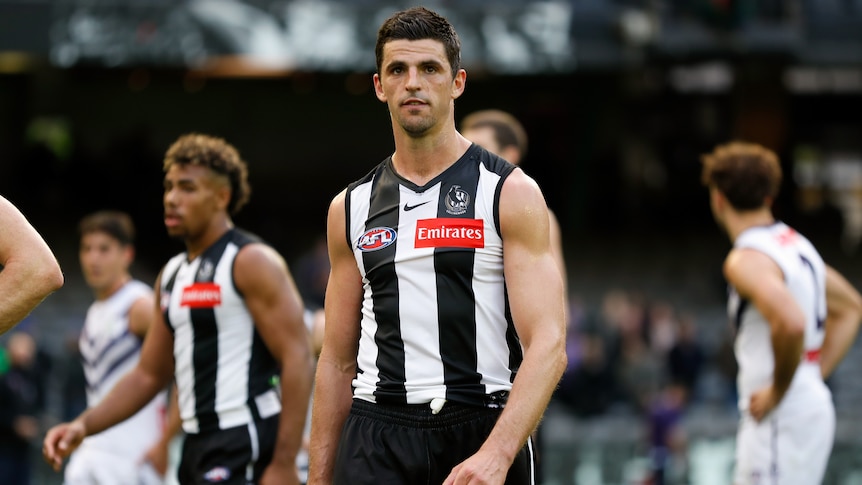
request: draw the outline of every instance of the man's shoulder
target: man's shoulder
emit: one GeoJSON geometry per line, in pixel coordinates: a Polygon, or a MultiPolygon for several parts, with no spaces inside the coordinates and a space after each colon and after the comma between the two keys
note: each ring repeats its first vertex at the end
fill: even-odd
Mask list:
{"type": "Polygon", "coordinates": [[[474,143],[468,150],[467,155],[472,155],[489,171],[497,174],[505,178],[515,170],[517,166],[497,155],[474,143]]]}
{"type": "Polygon", "coordinates": [[[239,247],[243,247],[249,244],[256,244],[269,245],[266,241],[257,234],[241,228],[234,228],[231,237],[231,241],[239,247]]]}

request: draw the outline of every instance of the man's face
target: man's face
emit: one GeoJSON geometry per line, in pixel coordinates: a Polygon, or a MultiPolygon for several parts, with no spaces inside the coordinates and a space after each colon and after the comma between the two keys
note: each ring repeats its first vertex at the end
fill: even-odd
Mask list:
{"type": "Polygon", "coordinates": [[[97,292],[108,291],[121,279],[125,276],[132,261],[133,253],[131,246],[122,244],[109,234],[102,232],[90,232],[82,236],[79,249],[79,258],[85,280],[88,285],[97,292]]]}
{"type": "Polygon", "coordinates": [[[390,114],[394,121],[408,136],[419,138],[432,133],[442,126],[441,122],[452,116],[453,101],[463,93],[466,77],[465,71],[461,70],[453,77],[443,44],[437,40],[424,39],[415,41],[399,40],[390,41],[384,45],[381,72],[374,75],[374,84],[377,97],[388,105],[390,114]]]}
{"type": "Polygon", "coordinates": [[[229,201],[229,190],[227,182],[224,177],[214,173],[207,167],[189,164],[184,165],[174,164],[169,168],[164,179],[164,222],[169,236],[186,239],[196,237],[204,232],[215,215],[225,210],[229,201]]]}

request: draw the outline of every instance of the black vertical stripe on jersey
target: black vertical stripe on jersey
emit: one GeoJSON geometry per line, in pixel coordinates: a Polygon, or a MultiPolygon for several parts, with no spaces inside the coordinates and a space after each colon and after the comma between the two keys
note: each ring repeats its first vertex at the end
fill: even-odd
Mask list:
{"type": "Polygon", "coordinates": [[[347,245],[351,252],[355,251],[354,245],[358,241],[352,241],[352,234],[351,223],[352,219],[351,214],[351,192],[357,187],[364,184],[372,182],[375,174],[379,167],[379,164],[376,168],[368,173],[362,178],[350,184],[347,189],[345,194],[344,201],[345,229],[345,237],[347,245]]]}
{"type": "Polygon", "coordinates": [[[353,242],[351,241],[352,235],[350,224],[351,222],[351,212],[350,195],[350,191],[345,193],[344,202],[345,226],[345,237],[347,244],[347,246],[350,250],[352,254],[353,251],[353,242]]]}
{"type": "Polygon", "coordinates": [[[490,170],[498,174],[500,179],[495,189],[493,204],[493,219],[497,234],[502,240],[502,231],[500,221],[500,213],[499,213],[501,193],[504,182],[516,167],[500,158],[493,156],[485,166],[490,170]]]}
{"type": "MultiPolygon", "coordinates": [[[[475,248],[437,247],[434,251],[434,262],[436,281],[440,353],[447,390],[447,399],[459,402],[475,402],[477,398],[481,399],[485,393],[478,370],[477,331],[475,294],[472,284],[474,270],[475,248]]],[[[455,172],[448,175],[440,189],[437,217],[474,219],[479,175],[479,163],[462,163],[452,167],[455,172]],[[468,193],[471,200],[464,213],[454,215],[447,212],[446,198],[455,184],[468,193]]],[[[475,160],[476,154],[466,155],[475,160]]]]}
{"type": "Polygon", "coordinates": [[[819,288],[817,275],[813,263],[803,255],[799,254],[802,261],[809,269],[813,280],[813,286],[815,290],[814,295],[814,303],[815,317],[817,324],[817,328],[820,329],[824,327],[825,321],[825,316],[821,304],[820,293],[821,289],[819,288]]]}
{"type": "MultiPolygon", "coordinates": [[[[167,295],[171,295],[172,293],[176,278],[179,271],[180,265],[177,265],[173,273],[169,278],[166,283],[164,287],[164,291],[167,295]]],[[[176,332],[170,320],[169,313],[170,305],[166,305],[162,311],[164,322],[172,335],[176,332]]],[[[159,296],[157,297],[161,298],[161,294],[156,296],[159,296]]],[[[162,275],[163,277],[166,275],[162,275]]]]}
{"type": "Polygon", "coordinates": [[[741,327],[744,314],[748,307],[749,301],[745,299],[740,298],[738,307],[736,312],[735,319],[735,326],[738,331],[741,327]]]}
{"type": "MultiPolygon", "coordinates": [[[[195,398],[196,404],[196,416],[201,430],[219,429],[218,418],[215,409],[217,373],[217,366],[208,366],[207,363],[218,362],[218,328],[213,308],[190,308],[190,315],[193,331],[192,346],[193,344],[192,359],[195,398]],[[208,368],[212,370],[208,372],[203,371],[208,368]]],[[[212,282],[216,268],[232,235],[232,230],[228,232],[202,254],[194,282],[199,283],[212,282]],[[213,271],[203,275],[201,270],[208,262],[213,271]]]]}
{"type": "MultiPolygon", "coordinates": [[[[407,237],[409,242],[409,235],[396,234],[396,240],[386,248],[362,253],[363,264],[372,290],[373,309],[377,326],[375,341],[378,348],[377,363],[379,382],[374,395],[379,402],[394,403],[406,403],[405,372],[405,350],[400,328],[398,280],[394,262],[396,249],[400,237],[407,237]]],[[[391,171],[384,168],[388,165],[382,164],[372,182],[369,211],[364,230],[380,227],[397,229],[399,220],[399,184],[391,171]]]]}
{"type": "Polygon", "coordinates": [[[523,352],[519,337],[516,330],[512,316],[507,287],[504,284],[505,298],[505,306],[504,313],[507,324],[506,339],[509,352],[509,356],[510,382],[513,382],[523,359],[523,352]]]}

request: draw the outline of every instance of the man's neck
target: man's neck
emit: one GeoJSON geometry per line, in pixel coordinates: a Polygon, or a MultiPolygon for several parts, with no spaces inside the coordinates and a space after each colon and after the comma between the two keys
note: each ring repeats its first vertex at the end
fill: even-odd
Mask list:
{"type": "Polygon", "coordinates": [[[739,235],[747,229],[758,226],[767,226],[774,223],[775,219],[770,209],[765,207],[765,208],[756,209],[751,211],[745,211],[741,212],[737,211],[732,212],[728,217],[727,224],[728,233],[732,242],[735,242],[739,235]]]}
{"type": "Polygon", "coordinates": [[[433,179],[460,159],[470,146],[470,142],[462,137],[454,129],[438,136],[418,138],[413,138],[403,133],[395,137],[396,150],[392,157],[393,166],[398,174],[416,184],[421,186],[433,179]]]}
{"type": "Polygon", "coordinates": [[[120,290],[127,282],[131,280],[131,276],[128,274],[124,274],[123,276],[118,278],[107,287],[103,289],[94,289],[94,295],[97,301],[102,301],[106,300],[120,290]]]}
{"type": "Polygon", "coordinates": [[[187,252],[187,256],[189,261],[193,260],[222,237],[227,232],[233,228],[233,222],[228,218],[217,218],[200,236],[193,238],[187,238],[185,241],[187,252]]]}

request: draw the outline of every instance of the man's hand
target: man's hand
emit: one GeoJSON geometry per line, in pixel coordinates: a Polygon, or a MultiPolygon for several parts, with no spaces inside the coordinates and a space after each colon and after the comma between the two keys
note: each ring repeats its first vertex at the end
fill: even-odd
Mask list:
{"type": "Polygon", "coordinates": [[[143,462],[151,464],[153,469],[163,477],[167,474],[169,442],[159,441],[148,450],[144,456],[143,462]]]}
{"type": "Polygon", "coordinates": [[[480,449],[479,451],[463,462],[453,468],[451,472],[442,485],[499,485],[504,483],[512,463],[511,460],[506,460],[502,455],[480,449]]]}
{"type": "Polygon", "coordinates": [[[71,454],[81,443],[86,436],[86,428],[81,420],[78,419],[69,423],[65,423],[55,426],[48,431],[43,443],[43,456],[45,460],[55,471],[59,471],[62,465],[63,460],[71,454]]]}
{"type": "Polygon", "coordinates": [[[777,406],[780,400],[780,396],[777,396],[773,386],[771,385],[752,394],[749,404],[749,412],[754,419],[759,422],[777,406]]]}
{"type": "Polygon", "coordinates": [[[39,424],[37,419],[31,416],[22,415],[15,418],[12,425],[14,431],[19,437],[29,442],[38,436],[39,432],[39,424]]]}

